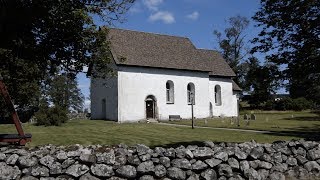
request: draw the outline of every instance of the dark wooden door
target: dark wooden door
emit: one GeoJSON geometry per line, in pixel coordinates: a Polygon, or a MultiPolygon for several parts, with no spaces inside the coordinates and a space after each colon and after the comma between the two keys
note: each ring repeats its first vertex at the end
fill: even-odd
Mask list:
{"type": "Polygon", "coordinates": [[[154,101],[150,100],[152,101],[146,101],[146,114],[147,118],[154,118],[154,101]]]}

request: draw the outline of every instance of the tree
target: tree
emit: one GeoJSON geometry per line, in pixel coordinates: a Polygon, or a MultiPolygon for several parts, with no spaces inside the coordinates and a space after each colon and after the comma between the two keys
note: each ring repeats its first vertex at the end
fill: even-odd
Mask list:
{"type": "Polygon", "coordinates": [[[224,30],[224,36],[222,36],[222,33],[216,30],[214,30],[214,34],[216,37],[218,41],[221,53],[226,60],[229,65],[237,75],[236,79],[235,77],[235,82],[239,84],[241,88],[244,88],[244,79],[246,67],[246,64],[244,64],[245,59],[248,53],[246,49],[245,35],[245,31],[249,24],[249,20],[245,17],[238,15],[239,16],[232,17],[228,19],[229,27],[224,30]]]}
{"type": "Polygon", "coordinates": [[[254,39],[255,46],[252,52],[268,53],[267,60],[281,66],[283,70],[282,78],[289,81],[287,88],[293,98],[304,97],[317,101],[320,105],[320,100],[314,98],[315,96],[319,97],[320,89],[320,35],[320,1],[316,0],[261,0],[261,9],[255,14],[253,18],[258,24],[257,26],[262,29],[257,38],[254,39]]]}
{"type": "Polygon", "coordinates": [[[83,110],[84,97],[77,85],[79,85],[78,84],[75,77],[70,74],[65,73],[58,75],[54,76],[48,88],[46,93],[48,97],[48,101],[53,103],[53,105],[61,107],[68,111],[72,111],[79,112],[83,110]]]}
{"type": "Polygon", "coordinates": [[[249,102],[249,103],[252,107],[257,108],[263,103],[271,99],[272,94],[274,94],[276,89],[279,85],[278,76],[279,78],[278,70],[277,66],[273,64],[269,63],[267,63],[261,66],[259,63],[258,59],[254,57],[250,57],[248,61],[249,69],[246,78],[246,86],[251,88],[251,96],[249,102]]]}
{"type": "Polygon", "coordinates": [[[0,4],[0,74],[4,77],[4,81],[8,87],[11,96],[16,106],[22,109],[30,108],[36,110],[39,103],[41,89],[41,85],[45,84],[44,80],[61,70],[75,74],[83,71],[83,67],[95,62],[95,66],[102,74],[108,74],[111,70],[108,64],[111,58],[109,48],[109,44],[106,40],[107,29],[97,27],[94,18],[101,18],[104,25],[110,25],[115,21],[120,20],[122,16],[135,0],[62,0],[58,1],[46,0],[41,1],[25,0],[2,0],[0,4]]]}

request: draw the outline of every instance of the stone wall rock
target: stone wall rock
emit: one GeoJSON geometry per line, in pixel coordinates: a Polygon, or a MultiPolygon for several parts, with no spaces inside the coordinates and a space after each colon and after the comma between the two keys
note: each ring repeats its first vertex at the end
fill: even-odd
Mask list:
{"type": "Polygon", "coordinates": [[[208,141],[204,142],[202,146],[196,145],[180,146],[176,148],[170,147],[171,148],[157,147],[153,148],[140,144],[131,147],[121,144],[116,147],[111,147],[98,145],[84,146],[80,145],[68,146],[60,146],[48,145],[32,148],[4,146],[0,148],[0,179],[21,179],[28,180],[41,179],[45,180],[66,179],[94,180],[99,179],[109,179],[113,180],[132,179],[150,180],[155,179],[195,180],[204,179],[230,179],[228,180],[253,179],[261,180],[268,179],[320,179],[320,142],[300,140],[294,140],[290,141],[279,141],[269,144],[262,144],[254,142],[234,143],[215,143],[208,141]]]}

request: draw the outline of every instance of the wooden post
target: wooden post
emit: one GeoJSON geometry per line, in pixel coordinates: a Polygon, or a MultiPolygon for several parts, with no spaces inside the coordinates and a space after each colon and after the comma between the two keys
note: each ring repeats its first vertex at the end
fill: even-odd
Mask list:
{"type": "Polygon", "coordinates": [[[191,106],[192,120],[192,129],[194,129],[194,116],[193,103],[194,102],[193,93],[191,93],[191,106]]]}

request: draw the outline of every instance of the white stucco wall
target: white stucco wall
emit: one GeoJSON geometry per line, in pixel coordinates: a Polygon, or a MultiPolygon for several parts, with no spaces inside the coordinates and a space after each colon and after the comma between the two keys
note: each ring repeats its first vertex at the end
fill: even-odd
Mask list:
{"type": "Polygon", "coordinates": [[[204,118],[209,116],[209,100],[208,102],[209,82],[208,73],[204,72],[197,72],[177,70],[163,69],[139,67],[120,67],[118,73],[118,81],[119,85],[118,92],[119,96],[118,113],[118,118],[120,122],[127,121],[134,121],[144,119],[146,118],[145,105],[145,100],[148,95],[154,95],[157,101],[157,118],[161,120],[165,120],[169,118],[169,115],[180,115],[182,118],[187,119],[191,118],[191,105],[188,105],[187,98],[187,86],[191,81],[195,86],[195,95],[194,116],[197,118],[204,118]],[[169,80],[173,81],[174,85],[174,104],[166,104],[166,82],[169,80]]]}
{"type": "Polygon", "coordinates": [[[117,121],[118,117],[118,78],[114,76],[115,77],[109,77],[105,79],[101,79],[91,78],[90,92],[91,104],[91,119],[101,119],[112,120],[117,121]],[[104,112],[102,102],[104,98],[106,103],[105,106],[105,114],[104,112]]]}
{"type": "Polygon", "coordinates": [[[233,93],[232,84],[232,83],[231,79],[225,78],[218,78],[210,77],[209,84],[209,99],[212,104],[212,115],[215,116],[226,116],[228,117],[233,116],[237,116],[238,113],[237,98],[236,94],[233,93]],[[221,99],[222,103],[220,107],[216,105],[214,95],[215,97],[214,89],[216,85],[220,85],[221,89],[221,99]]]}

